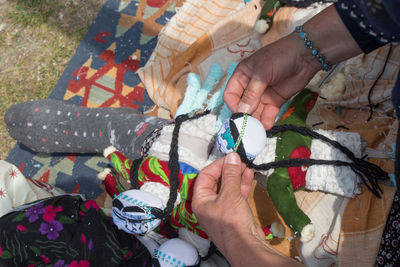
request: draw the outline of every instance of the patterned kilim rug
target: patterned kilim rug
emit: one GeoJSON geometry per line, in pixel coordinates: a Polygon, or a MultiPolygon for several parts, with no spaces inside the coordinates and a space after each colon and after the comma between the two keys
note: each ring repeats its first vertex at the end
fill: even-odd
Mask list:
{"type": "MultiPolygon", "coordinates": [[[[108,0],[94,21],[49,97],[88,107],[109,107],[128,106],[145,112],[154,105],[135,71],[140,67],[144,66],[151,54],[157,42],[157,35],[162,28],[175,13],[175,7],[181,4],[181,0],[108,0]]],[[[67,192],[81,193],[94,198],[102,194],[103,190],[100,186],[100,181],[95,176],[107,166],[107,160],[99,154],[82,155],[68,154],[47,154],[34,152],[18,143],[10,153],[6,160],[19,168],[25,176],[55,185],[67,192]]]]}

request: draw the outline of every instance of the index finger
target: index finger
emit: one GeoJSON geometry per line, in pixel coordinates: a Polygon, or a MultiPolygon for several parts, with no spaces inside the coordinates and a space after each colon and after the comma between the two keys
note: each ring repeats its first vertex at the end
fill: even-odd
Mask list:
{"type": "Polygon", "coordinates": [[[240,65],[239,65],[229,80],[226,87],[223,98],[224,101],[228,107],[232,112],[233,113],[237,112],[238,106],[245,89],[247,86],[250,80],[249,76],[246,75],[244,71],[241,70],[240,65]]]}
{"type": "Polygon", "coordinates": [[[221,179],[224,159],[223,157],[218,159],[212,163],[201,170],[196,180],[194,187],[194,191],[193,198],[204,196],[214,195],[217,193],[218,185],[221,179]]]}

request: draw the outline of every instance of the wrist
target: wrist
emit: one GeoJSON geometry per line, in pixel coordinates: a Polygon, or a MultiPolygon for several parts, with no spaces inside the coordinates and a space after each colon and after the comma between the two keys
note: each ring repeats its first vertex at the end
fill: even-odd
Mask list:
{"type": "Polygon", "coordinates": [[[263,232],[260,226],[253,221],[253,224],[246,228],[248,230],[243,232],[243,228],[231,233],[232,241],[224,245],[224,250],[221,251],[231,265],[232,266],[283,266],[298,266],[298,263],[288,257],[281,254],[270,246],[266,240],[263,232]]]}
{"type": "MultiPolygon", "coordinates": [[[[312,18],[303,25],[303,30],[308,33],[309,37],[313,44],[313,46],[317,48],[320,55],[324,56],[327,61],[331,64],[336,64],[342,61],[362,53],[362,52],[358,45],[353,38],[341,19],[333,4],[312,18]]],[[[309,48],[307,59],[313,59],[318,63],[318,59],[312,55],[312,54],[309,48]]]]}

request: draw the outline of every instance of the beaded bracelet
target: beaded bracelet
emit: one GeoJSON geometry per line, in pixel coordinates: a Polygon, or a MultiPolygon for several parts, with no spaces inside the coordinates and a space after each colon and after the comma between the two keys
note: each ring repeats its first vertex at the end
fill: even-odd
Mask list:
{"type": "Polygon", "coordinates": [[[302,26],[298,26],[295,28],[295,32],[299,33],[299,38],[304,41],[306,47],[312,50],[311,52],[313,56],[315,56],[322,66],[322,69],[326,71],[329,71],[332,67],[328,62],[324,56],[320,54],[318,49],[314,47],[313,46],[312,42],[309,38],[309,34],[307,32],[303,31],[302,26]]]}

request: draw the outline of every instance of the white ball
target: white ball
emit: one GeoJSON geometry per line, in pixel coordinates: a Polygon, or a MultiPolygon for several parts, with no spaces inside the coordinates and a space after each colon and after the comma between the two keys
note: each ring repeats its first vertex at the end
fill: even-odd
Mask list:
{"type": "Polygon", "coordinates": [[[172,266],[185,266],[196,265],[200,259],[196,249],[192,245],[185,241],[178,238],[174,238],[167,241],[162,244],[155,252],[154,257],[158,259],[161,267],[172,266]]]}
{"type": "Polygon", "coordinates": [[[156,218],[151,212],[154,207],[164,211],[164,208],[161,199],[147,192],[134,189],[123,192],[113,199],[112,215],[113,221],[119,229],[132,234],[138,234],[143,235],[154,230],[161,222],[161,219],[156,218]]]}
{"type": "MultiPolygon", "coordinates": [[[[244,130],[242,137],[242,141],[247,158],[250,160],[254,159],[263,150],[266,145],[267,141],[266,131],[260,121],[249,115],[248,115],[244,130]]],[[[231,132],[229,118],[222,125],[217,137],[216,144],[218,149],[222,152],[226,154],[234,151],[234,147],[236,142],[233,138],[231,132]]],[[[242,127],[244,120],[244,116],[234,119],[234,123],[239,133],[242,131],[242,127]]]]}

